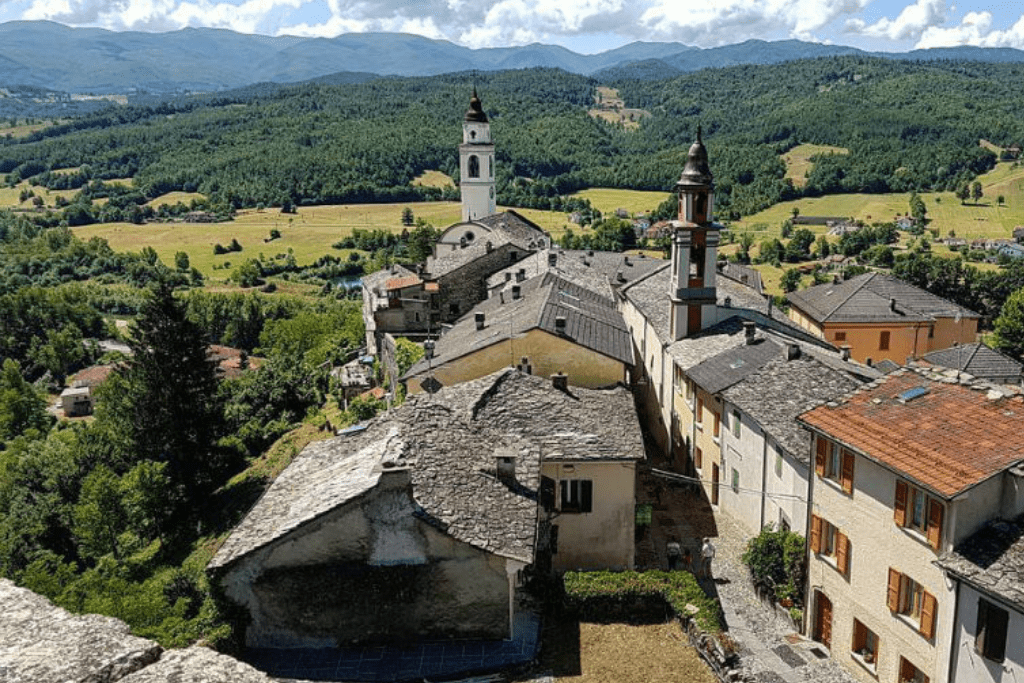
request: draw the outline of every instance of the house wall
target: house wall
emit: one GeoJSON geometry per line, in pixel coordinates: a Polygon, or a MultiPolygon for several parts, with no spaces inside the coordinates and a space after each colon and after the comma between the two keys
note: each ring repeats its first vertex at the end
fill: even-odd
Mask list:
{"type": "MultiPolygon", "coordinates": [[[[739,424],[739,438],[734,433],[734,411],[739,409],[724,401],[721,435],[722,479],[720,505],[752,536],[758,533],[761,526],[762,498],[761,494],[765,460],[764,455],[765,442],[764,434],[758,425],[740,411],[739,424]],[[738,491],[733,488],[733,469],[738,473],[738,491]]],[[[773,522],[774,518],[766,518],[765,522],[773,522]]]]}
{"type": "Polygon", "coordinates": [[[1019,637],[1024,631],[1024,614],[1008,605],[985,593],[981,593],[970,586],[961,582],[959,588],[959,607],[957,615],[955,648],[954,673],[950,683],[1017,683],[1024,680],[1024,638],[1019,637]],[[995,662],[978,653],[975,646],[978,605],[980,597],[1009,611],[1005,657],[1003,662],[995,662]]]}
{"type": "MultiPolygon", "coordinates": [[[[487,298],[486,279],[491,275],[521,260],[531,253],[512,244],[507,243],[496,247],[491,252],[479,254],[475,259],[456,270],[438,277],[440,316],[443,321],[451,322],[466,314],[472,307],[487,298]],[[458,308],[458,313],[452,313],[451,307],[454,303],[458,308]]],[[[438,244],[437,248],[441,254],[451,246],[438,244]]]]}
{"type": "MultiPolygon", "coordinates": [[[[470,354],[432,368],[432,375],[446,387],[488,375],[500,369],[519,364],[523,356],[528,358],[534,374],[544,377],[560,372],[567,374],[570,385],[588,388],[608,387],[627,380],[626,366],[619,361],[581,346],[569,339],[560,337],[536,328],[522,337],[496,343],[470,354]]],[[[422,381],[428,376],[423,372],[407,381],[409,394],[422,393],[422,381]]]]}
{"type": "Polygon", "coordinates": [[[791,305],[788,313],[788,317],[801,328],[820,338],[824,338],[824,334],[821,326],[795,306],[791,305]]]}
{"type": "Polygon", "coordinates": [[[927,343],[928,331],[928,323],[896,325],[827,323],[823,326],[825,339],[838,346],[845,344],[851,346],[851,357],[858,362],[866,363],[869,357],[874,364],[885,358],[901,365],[905,364],[909,356],[919,357],[930,350],[927,343]],[[881,331],[890,331],[889,350],[879,349],[881,331]],[[846,333],[846,341],[836,340],[836,333],[841,331],[846,333]]]}
{"type": "Polygon", "coordinates": [[[958,324],[953,317],[936,318],[934,336],[926,339],[929,352],[949,348],[958,343],[963,344],[973,343],[977,341],[978,323],[978,318],[962,318],[958,324]]]}
{"type": "Polygon", "coordinates": [[[695,409],[701,399],[703,400],[703,410],[702,415],[694,415],[695,428],[692,433],[694,447],[702,449],[702,467],[699,471],[705,493],[708,499],[713,504],[713,508],[717,511],[722,502],[721,495],[729,482],[725,469],[722,465],[721,439],[713,437],[714,423],[714,414],[722,414],[723,402],[719,397],[710,394],[700,387],[695,385],[695,409]],[[713,479],[714,466],[718,466],[719,478],[718,491],[719,495],[718,504],[714,504],[715,500],[713,479]]]}
{"type": "MultiPolygon", "coordinates": [[[[920,536],[898,527],[892,519],[896,477],[892,472],[859,455],[855,459],[853,495],[846,495],[836,483],[816,475],[813,485],[813,513],[834,525],[850,539],[849,576],[840,575],[831,559],[811,553],[808,568],[808,596],[820,589],[831,601],[833,613],[831,654],[858,679],[866,683],[877,681],[897,681],[900,656],[906,657],[935,683],[946,683],[954,606],[953,592],[947,586],[942,570],[933,564],[938,555],[920,536]],[[926,640],[909,621],[890,612],[887,606],[888,571],[890,567],[908,575],[936,598],[936,627],[932,640],[926,640]],[[851,654],[854,617],[875,633],[880,641],[878,659],[873,673],[851,654]]],[[[812,624],[815,605],[809,600],[808,612],[812,624]]]]}
{"type": "Polygon", "coordinates": [[[765,523],[774,523],[779,529],[784,519],[789,525],[790,530],[807,537],[807,505],[806,500],[809,470],[809,466],[806,460],[807,453],[802,453],[803,458],[789,452],[769,438],[766,484],[765,523]],[[781,467],[776,467],[776,454],[781,454],[781,467]]]}
{"type": "MultiPolygon", "coordinates": [[[[593,504],[591,513],[559,513],[552,521],[558,528],[558,548],[551,561],[555,571],[612,569],[617,570],[632,569],[634,564],[635,492],[635,462],[606,461],[602,462],[558,462],[546,461],[542,467],[541,474],[555,480],[556,492],[560,490],[559,481],[565,479],[590,479],[593,483],[593,504]]],[[[561,501],[556,500],[556,510],[561,501]]]]}
{"type": "Polygon", "coordinates": [[[639,398],[649,418],[657,419],[657,423],[648,420],[647,428],[662,452],[668,453],[670,448],[669,429],[671,422],[671,362],[666,362],[666,354],[662,343],[653,327],[631,301],[626,299],[621,302],[620,311],[632,334],[635,351],[639,359],[638,370],[642,368],[646,383],[638,387],[639,398]]]}
{"type": "Polygon", "coordinates": [[[228,598],[245,608],[251,619],[245,634],[249,647],[332,647],[361,642],[403,642],[424,638],[507,638],[510,630],[510,592],[509,565],[522,565],[478,549],[449,537],[415,517],[405,472],[391,470],[371,492],[287,534],[270,545],[240,560],[218,578],[228,598]]]}

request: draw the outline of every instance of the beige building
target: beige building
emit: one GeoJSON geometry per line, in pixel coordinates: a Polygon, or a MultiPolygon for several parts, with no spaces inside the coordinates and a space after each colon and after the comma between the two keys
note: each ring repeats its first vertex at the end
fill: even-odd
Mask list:
{"type": "Polygon", "coordinates": [[[823,645],[861,681],[947,682],[954,631],[955,595],[937,560],[992,519],[1024,513],[1024,476],[1014,467],[1024,459],[1024,441],[1020,428],[1022,397],[991,388],[962,385],[925,369],[903,369],[848,396],[805,413],[799,420],[814,434],[814,475],[811,480],[807,615],[809,634],[823,645]]]}
{"type": "Polygon", "coordinates": [[[853,359],[868,364],[886,359],[901,364],[933,351],[976,341],[980,315],[888,275],[873,272],[863,274],[842,282],[819,285],[787,295],[790,305],[790,318],[802,328],[838,347],[850,346],[853,359]]]}

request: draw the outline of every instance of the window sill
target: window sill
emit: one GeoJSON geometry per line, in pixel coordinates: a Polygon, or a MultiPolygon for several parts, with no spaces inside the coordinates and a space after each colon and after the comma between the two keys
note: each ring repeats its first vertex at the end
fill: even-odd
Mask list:
{"type": "Polygon", "coordinates": [[[852,493],[847,493],[843,488],[841,483],[827,476],[817,475],[819,480],[833,488],[838,492],[845,496],[852,497],[852,493]]]}
{"type": "Polygon", "coordinates": [[[897,525],[897,526],[904,534],[923,545],[938,555],[939,550],[933,547],[926,536],[915,528],[906,526],[901,527],[897,525]]]}
{"type": "Polygon", "coordinates": [[[908,627],[912,629],[916,634],[923,636],[920,632],[920,621],[909,615],[900,613],[894,613],[893,616],[898,620],[904,623],[908,627]]]}
{"type": "Polygon", "coordinates": [[[855,652],[850,653],[851,658],[867,671],[871,676],[877,679],[878,676],[877,671],[877,655],[870,664],[859,654],[855,652]]]}

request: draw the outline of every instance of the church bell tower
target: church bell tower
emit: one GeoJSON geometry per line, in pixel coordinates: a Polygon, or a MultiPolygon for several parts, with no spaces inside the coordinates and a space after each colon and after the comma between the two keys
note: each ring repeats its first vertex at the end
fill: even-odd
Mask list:
{"type": "Polygon", "coordinates": [[[680,340],[714,324],[717,320],[715,279],[721,226],[713,222],[714,192],[713,177],[709,169],[707,151],[701,139],[701,130],[698,126],[696,142],[690,148],[687,161],[680,179],[675,186],[679,201],[678,220],[673,222],[672,277],[670,287],[671,309],[671,329],[674,340],[680,340]]]}
{"type": "Polygon", "coordinates": [[[475,88],[470,101],[470,107],[465,116],[463,126],[463,141],[459,148],[460,156],[460,185],[462,208],[462,221],[469,221],[496,214],[494,163],[494,147],[491,140],[489,122],[475,88]]]}

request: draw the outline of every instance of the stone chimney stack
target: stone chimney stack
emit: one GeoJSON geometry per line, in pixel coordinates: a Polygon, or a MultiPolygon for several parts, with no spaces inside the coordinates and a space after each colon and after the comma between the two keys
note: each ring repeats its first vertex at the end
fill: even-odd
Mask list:
{"type": "Polygon", "coordinates": [[[568,376],[561,372],[551,375],[551,378],[554,388],[558,389],[564,392],[568,392],[568,376]]]}
{"type": "Polygon", "coordinates": [[[791,361],[797,359],[801,357],[801,349],[799,345],[795,344],[787,344],[787,361],[791,361]]]}
{"type": "Polygon", "coordinates": [[[520,299],[521,295],[521,287],[518,285],[512,285],[512,300],[516,300],[520,299]]]}
{"type": "Polygon", "coordinates": [[[851,345],[842,345],[840,348],[841,356],[842,361],[849,361],[851,356],[851,345]]]}
{"type": "Polygon", "coordinates": [[[557,263],[557,253],[554,251],[550,251],[548,255],[548,263],[549,267],[556,267],[557,263]]]}
{"type": "Polygon", "coordinates": [[[756,338],[756,324],[752,321],[745,321],[743,322],[745,337],[745,344],[750,345],[754,343],[756,338]]]}
{"type": "Polygon", "coordinates": [[[475,316],[476,329],[480,330],[484,329],[485,325],[485,312],[476,312],[474,318],[475,316]]]}
{"type": "Polygon", "coordinates": [[[890,311],[895,312],[897,312],[897,308],[896,299],[894,298],[890,298],[889,301],[889,307],[890,311]]]}

